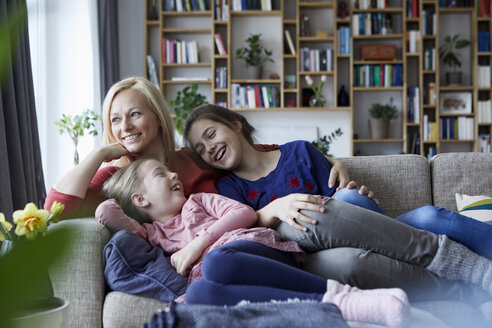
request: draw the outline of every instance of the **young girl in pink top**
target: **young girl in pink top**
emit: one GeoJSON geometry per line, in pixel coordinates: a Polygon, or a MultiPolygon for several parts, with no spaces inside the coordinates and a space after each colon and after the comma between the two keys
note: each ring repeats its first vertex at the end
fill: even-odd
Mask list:
{"type": "Polygon", "coordinates": [[[110,199],[101,204],[96,211],[96,219],[114,230],[126,229],[147,240],[154,246],[162,247],[164,251],[171,254],[171,263],[181,275],[190,273],[190,286],[186,295],[186,303],[217,304],[235,304],[242,300],[258,301],[285,300],[294,298],[333,303],[339,307],[345,319],[385,324],[391,326],[402,326],[408,318],[409,306],[406,294],[400,289],[362,290],[318,277],[297,268],[304,254],[294,241],[280,241],[279,235],[272,229],[261,227],[251,228],[257,221],[255,210],[238,202],[216,194],[200,193],[191,195],[186,199],[179,177],[156,159],[139,160],[120,170],[105,184],[103,191],[110,199]],[[128,216],[135,218],[138,222],[121,213],[122,208],[128,216]]]}

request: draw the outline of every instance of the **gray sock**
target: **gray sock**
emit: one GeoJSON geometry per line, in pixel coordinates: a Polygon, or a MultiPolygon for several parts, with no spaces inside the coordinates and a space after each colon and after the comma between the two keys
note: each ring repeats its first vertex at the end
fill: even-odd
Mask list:
{"type": "Polygon", "coordinates": [[[453,241],[444,235],[439,235],[439,248],[433,260],[427,267],[428,270],[443,278],[451,280],[459,280],[479,286],[485,290],[492,294],[492,261],[475,253],[462,244],[453,241]]]}

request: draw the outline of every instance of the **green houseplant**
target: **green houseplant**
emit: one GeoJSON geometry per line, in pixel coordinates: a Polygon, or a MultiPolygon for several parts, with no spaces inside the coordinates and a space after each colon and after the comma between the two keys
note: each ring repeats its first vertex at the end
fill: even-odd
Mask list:
{"type": "Polygon", "coordinates": [[[79,162],[79,157],[77,149],[78,142],[80,137],[83,136],[86,131],[91,135],[96,136],[98,133],[96,128],[95,123],[101,119],[99,115],[90,109],[86,109],[82,114],[70,115],[62,114],[62,118],[56,121],[55,123],[59,128],[59,134],[67,133],[71,138],[75,148],[74,157],[74,165],[77,165],[79,162]]]}
{"type": "Polygon", "coordinates": [[[171,100],[169,103],[174,111],[173,121],[176,129],[181,136],[183,134],[184,126],[187,117],[191,111],[195,108],[199,106],[207,103],[206,97],[198,92],[198,84],[192,84],[191,86],[187,86],[182,90],[177,92],[177,96],[175,100],[171,100]]]}
{"type": "Polygon", "coordinates": [[[311,144],[321,152],[325,155],[328,156],[332,157],[332,156],[329,152],[330,148],[330,144],[338,137],[342,136],[344,134],[343,133],[340,128],[339,128],[327,135],[325,135],[317,140],[318,141],[312,141],[311,144]]]}
{"type": "Polygon", "coordinates": [[[271,59],[272,54],[273,54],[271,50],[267,50],[262,44],[261,38],[261,34],[250,34],[250,36],[245,40],[248,45],[247,47],[239,48],[236,51],[236,57],[245,61],[247,67],[250,71],[250,77],[257,79],[261,77],[261,72],[264,64],[268,61],[273,62],[273,59],[271,59]]]}
{"type": "Polygon", "coordinates": [[[397,117],[398,115],[397,111],[396,106],[393,105],[393,98],[390,98],[390,102],[386,104],[375,103],[371,107],[369,111],[371,118],[369,121],[369,126],[372,139],[384,139],[388,137],[389,125],[389,121],[397,117]]]}
{"type": "Polygon", "coordinates": [[[457,51],[470,45],[470,41],[465,39],[460,38],[460,34],[457,34],[453,36],[448,35],[444,38],[444,42],[439,48],[439,53],[440,59],[443,64],[451,68],[453,72],[446,72],[446,79],[447,85],[460,85],[462,80],[462,72],[459,72],[455,69],[461,67],[462,61],[461,54],[457,51]]]}

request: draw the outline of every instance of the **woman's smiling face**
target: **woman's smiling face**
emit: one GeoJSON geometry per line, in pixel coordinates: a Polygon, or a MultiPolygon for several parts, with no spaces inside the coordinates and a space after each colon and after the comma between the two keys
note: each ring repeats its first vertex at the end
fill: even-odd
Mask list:
{"type": "Polygon", "coordinates": [[[239,122],[234,130],[223,124],[207,119],[199,119],[192,124],[188,136],[189,141],[192,147],[201,157],[206,163],[216,168],[226,170],[233,170],[240,164],[242,151],[240,128],[239,122]]]}
{"type": "Polygon", "coordinates": [[[147,103],[144,95],[139,91],[132,89],[127,89],[118,93],[113,100],[110,113],[111,130],[116,142],[122,144],[131,154],[136,155],[154,154],[163,151],[163,148],[160,133],[160,124],[158,119],[147,103]]]}

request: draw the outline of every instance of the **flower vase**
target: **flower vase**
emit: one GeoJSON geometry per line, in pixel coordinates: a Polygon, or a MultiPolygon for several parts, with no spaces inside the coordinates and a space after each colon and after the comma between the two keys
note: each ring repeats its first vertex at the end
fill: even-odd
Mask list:
{"type": "Polygon", "coordinates": [[[325,107],[326,103],[325,98],[321,95],[318,97],[315,96],[317,95],[314,95],[310,98],[309,103],[310,107],[325,107]]]}

